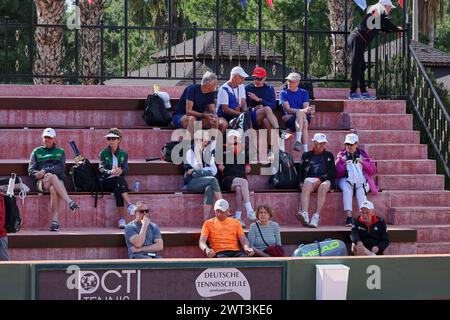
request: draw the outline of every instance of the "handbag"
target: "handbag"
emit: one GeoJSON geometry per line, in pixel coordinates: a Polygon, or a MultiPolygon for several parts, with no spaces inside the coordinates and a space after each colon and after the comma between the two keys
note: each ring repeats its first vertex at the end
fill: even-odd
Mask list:
{"type": "Polygon", "coordinates": [[[256,222],[256,224],[260,234],[263,241],[266,245],[267,247],[263,252],[273,257],[283,257],[284,255],[284,251],[282,246],[278,245],[269,246],[267,242],[265,240],[263,236],[260,228],[258,222],[256,222]]]}

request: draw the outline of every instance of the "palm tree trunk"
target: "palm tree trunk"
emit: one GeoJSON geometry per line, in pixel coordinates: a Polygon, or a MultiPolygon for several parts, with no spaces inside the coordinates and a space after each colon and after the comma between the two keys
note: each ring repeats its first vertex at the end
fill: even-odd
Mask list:
{"type": "MultiPolygon", "coordinates": [[[[81,72],[83,76],[88,77],[81,80],[83,84],[95,85],[100,83],[100,78],[89,78],[89,76],[101,76],[101,28],[83,28],[81,39],[82,39],[81,55],[82,63],[82,68],[81,72]]],[[[102,17],[105,10],[105,0],[94,0],[90,5],[87,0],[79,1],[79,5],[81,13],[81,22],[83,26],[100,26],[102,17]]]]}
{"type": "MultiPolygon", "coordinates": [[[[329,12],[329,18],[331,31],[341,31],[339,32],[347,31],[352,29],[353,16],[352,11],[353,10],[351,1],[347,0],[327,0],[327,5],[329,12]],[[345,30],[345,2],[347,2],[347,30],[345,30]]],[[[332,59],[332,73],[333,77],[345,75],[346,48],[345,35],[331,35],[332,41],[330,51],[332,59]]]]}
{"type": "Polygon", "coordinates": [[[438,18],[443,22],[445,11],[444,0],[419,0],[418,6],[419,8],[419,21],[420,31],[427,39],[429,46],[433,47],[434,44],[436,25],[438,18]]]}
{"type": "MultiPolygon", "coordinates": [[[[35,31],[36,52],[35,61],[33,69],[34,74],[39,75],[50,75],[55,76],[62,75],[60,65],[62,58],[63,28],[51,27],[37,27],[35,31]]],[[[62,23],[64,11],[64,0],[35,0],[35,4],[37,12],[37,24],[48,24],[57,25],[62,23]]],[[[44,78],[36,77],[33,79],[35,84],[63,84],[63,78],[44,78]]]]}

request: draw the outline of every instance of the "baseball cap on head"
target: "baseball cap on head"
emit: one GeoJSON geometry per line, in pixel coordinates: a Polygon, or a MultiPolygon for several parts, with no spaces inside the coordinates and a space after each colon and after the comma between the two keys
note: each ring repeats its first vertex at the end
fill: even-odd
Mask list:
{"type": "Polygon", "coordinates": [[[358,142],[358,136],[355,134],[347,134],[345,140],[344,144],[350,144],[352,145],[358,142]]]}
{"type": "Polygon", "coordinates": [[[237,66],[233,68],[230,73],[231,77],[233,75],[238,75],[244,78],[249,77],[249,75],[245,72],[243,68],[239,66],[237,66]]]}
{"type": "Polygon", "coordinates": [[[50,128],[46,128],[46,130],[45,128],[42,134],[42,137],[47,137],[54,138],[56,137],[56,133],[54,129],[50,128]]]}
{"type": "Polygon", "coordinates": [[[216,201],[214,206],[214,210],[219,210],[223,212],[227,211],[229,208],[229,202],[224,199],[220,199],[216,201]]]}
{"type": "Polygon", "coordinates": [[[171,107],[170,101],[170,97],[168,93],[166,92],[157,92],[158,96],[164,101],[165,107],[166,109],[170,109],[171,107]]]}
{"type": "Polygon", "coordinates": [[[388,5],[392,7],[392,8],[396,8],[396,6],[394,6],[391,0],[379,0],[379,4],[386,5],[388,5]]]}
{"type": "Polygon", "coordinates": [[[267,74],[265,69],[261,67],[255,67],[255,70],[254,68],[252,76],[256,78],[262,78],[266,77],[267,74]]]}
{"type": "Polygon", "coordinates": [[[289,74],[285,79],[293,81],[300,81],[301,79],[301,77],[299,73],[293,72],[289,74]]]}
{"type": "Polygon", "coordinates": [[[119,138],[119,140],[122,136],[122,135],[119,129],[117,128],[111,128],[110,130],[109,128],[108,134],[103,137],[108,138],[119,138]]]}
{"type": "Polygon", "coordinates": [[[313,138],[312,141],[315,142],[322,143],[326,143],[328,142],[325,134],[321,133],[316,133],[313,138]]]}
{"type": "Polygon", "coordinates": [[[365,208],[370,209],[368,210],[373,210],[374,208],[374,207],[373,203],[367,200],[365,201],[363,201],[360,206],[360,209],[365,208]]]}

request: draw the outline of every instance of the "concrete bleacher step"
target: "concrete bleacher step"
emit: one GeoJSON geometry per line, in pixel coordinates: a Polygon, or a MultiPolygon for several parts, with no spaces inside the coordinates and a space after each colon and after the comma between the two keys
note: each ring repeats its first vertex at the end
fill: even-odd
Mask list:
{"type": "Polygon", "coordinates": [[[405,101],[399,100],[390,100],[388,101],[384,100],[364,101],[348,100],[344,100],[344,112],[351,113],[374,113],[379,114],[383,113],[388,114],[406,114],[406,105],[405,101]]]}
{"type": "Polygon", "coordinates": [[[358,135],[360,144],[378,144],[382,143],[397,144],[420,144],[420,131],[404,130],[361,130],[359,129],[354,131],[358,135]]]}
{"type": "MultiPolygon", "coordinates": [[[[203,194],[178,193],[158,193],[153,194],[145,193],[130,193],[130,199],[134,202],[142,199],[147,202],[152,212],[151,216],[160,226],[181,227],[198,227],[202,225],[203,219],[203,194]]],[[[59,218],[61,228],[84,228],[91,227],[96,228],[113,227],[117,225],[119,216],[113,195],[109,194],[98,200],[97,208],[94,208],[94,198],[87,194],[74,194],[70,196],[80,205],[81,209],[75,213],[70,212],[65,204],[61,204],[59,218]]],[[[273,219],[281,224],[300,225],[295,216],[299,209],[300,197],[300,192],[296,191],[290,192],[278,192],[274,189],[250,194],[254,208],[262,204],[269,204],[274,210],[273,219]]],[[[24,204],[18,200],[19,205],[23,219],[23,228],[42,228],[47,229],[51,220],[50,199],[49,195],[28,195],[24,204]]],[[[342,208],[342,193],[334,192],[327,195],[327,200],[321,215],[320,224],[342,226],[345,221],[345,215],[342,208]]],[[[382,192],[369,198],[376,206],[378,215],[386,217],[388,213],[387,201],[388,193],[382,192]]],[[[230,202],[231,212],[234,213],[235,208],[235,193],[224,193],[224,198],[230,202]]],[[[317,200],[317,194],[312,194],[310,208],[310,216],[315,211],[317,200]]],[[[245,223],[250,223],[244,211],[242,216],[245,223]]],[[[354,213],[358,212],[356,202],[354,201],[354,213]]],[[[134,216],[128,216],[127,221],[133,220],[134,216]]]]}
{"type": "Polygon", "coordinates": [[[391,204],[390,203],[391,207],[450,207],[450,191],[430,191],[426,190],[422,191],[398,190],[390,190],[389,192],[391,204]]]}
{"type": "Polygon", "coordinates": [[[434,225],[414,225],[410,227],[417,230],[417,242],[420,243],[447,242],[450,242],[450,224],[444,225],[440,225],[436,224],[434,225]]]}
{"type": "Polygon", "coordinates": [[[400,175],[378,175],[378,184],[381,190],[387,190],[444,190],[445,178],[443,175],[431,174],[408,174],[400,175]]]}
{"type": "Polygon", "coordinates": [[[356,113],[349,114],[350,127],[354,129],[375,130],[413,130],[413,119],[412,115],[408,114],[378,114],[356,113]]]}
{"type": "Polygon", "coordinates": [[[434,160],[399,160],[395,161],[389,160],[377,160],[377,172],[380,176],[380,174],[434,174],[436,171],[436,165],[434,160]]]}
{"type": "MultiPolygon", "coordinates": [[[[71,228],[57,232],[35,229],[25,229],[9,237],[9,254],[13,260],[54,260],[59,259],[63,260],[86,259],[127,259],[127,251],[124,239],[123,230],[108,228],[71,228]]],[[[171,258],[203,258],[204,254],[198,247],[198,241],[200,236],[201,228],[181,227],[161,227],[161,232],[164,243],[164,249],[161,253],[162,257],[171,258]]],[[[280,225],[281,237],[286,256],[290,256],[300,243],[309,243],[329,238],[342,240],[348,244],[349,240],[350,228],[335,226],[321,226],[317,229],[301,228],[296,225],[280,225]]],[[[400,251],[404,254],[416,253],[411,251],[418,236],[415,228],[389,227],[388,231],[392,245],[391,254],[396,254],[400,251]]]]}
{"type": "Polygon", "coordinates": [[[436,242],[432,243],[417,243],[417,254],[448,254],[450,251],[450,242],[436,242]]]}
{"type": "Polygon", "coordinates": [[[392,207],[389,212],[387,216],[387,221],[389,224],[400,225],[417,225],[419,224],[423,225],[446,224],[450,224],[450,206],[445,207],[392,207]]]}
{"type": "Polygon", "coordinates": [[[427,159],[427,146],[419,144],[364,144],[364,150],[368,153],[370,157],[376,160],[386,160],[423,159],[427,159]]]}

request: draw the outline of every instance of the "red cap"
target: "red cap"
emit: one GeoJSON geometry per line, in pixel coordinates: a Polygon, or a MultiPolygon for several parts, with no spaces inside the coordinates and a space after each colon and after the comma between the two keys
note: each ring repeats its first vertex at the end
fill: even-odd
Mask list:
{"type": "Polygon", "coordinates": [[[266,77],[266,70],[264,68],[260,67],[255,67],[255,68],[252,75],[253,77],[260,78],[266,77]]]}

